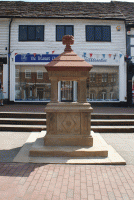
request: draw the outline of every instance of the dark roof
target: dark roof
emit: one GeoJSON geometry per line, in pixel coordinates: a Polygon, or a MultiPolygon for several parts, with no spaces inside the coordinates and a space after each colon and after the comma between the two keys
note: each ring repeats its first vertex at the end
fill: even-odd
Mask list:
{"type": "Polygon", "coordinates": [[[114,2],[115,5],[122,14],[123,14],[126,21],[126,24],[134,24],[134,3],[128,2],[114,2]]]}
{"type": "Polygon", "coordinates": [[[107,19],[119,19],[123,20],[124,18],[123,14],[120,11],[113,2],[108,3],[104,3],[78,2],[36,2],[8,1],[0,1],[0,17],[20,17],[25,18],[23,17],[32,18],[78,18],[107,19]]]}

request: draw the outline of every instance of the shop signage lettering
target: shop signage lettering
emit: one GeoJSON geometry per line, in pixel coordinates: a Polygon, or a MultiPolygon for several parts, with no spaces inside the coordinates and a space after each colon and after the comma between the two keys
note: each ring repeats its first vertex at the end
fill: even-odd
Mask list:
{"type": "Polygon", "coordinates": [[[92,58],[87,58],[86,56],[85,61],[90,62],[107,62],[107,59],[102,59],[104,58],[100,59],[92,58]]]}
{"type": "Polygon", "coordinates": [[[15,62],[50,62],[55,58],[60,55],[56,54],[35,54],[37,55],[29,54],[17,54],[15,57],[15,62]]]}

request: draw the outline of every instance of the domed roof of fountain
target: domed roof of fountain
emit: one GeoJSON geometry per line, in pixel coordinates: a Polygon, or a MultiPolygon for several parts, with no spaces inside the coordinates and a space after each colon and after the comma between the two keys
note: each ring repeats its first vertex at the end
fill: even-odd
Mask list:
{"type": "Polygon", "coordinates": [[[65,35],[64,37],[63,35],[62,41],[63,45],[66,45],[64,52],[54,59],[49,63],[46,66],[45,64],[45,68],[48,70],[46,71],[90,71],[92,67],[92,66],[83,59],[79,57],[76,53],[74,53],[71,47],[74,43],[74,37],[71,35],[65,35]]]}

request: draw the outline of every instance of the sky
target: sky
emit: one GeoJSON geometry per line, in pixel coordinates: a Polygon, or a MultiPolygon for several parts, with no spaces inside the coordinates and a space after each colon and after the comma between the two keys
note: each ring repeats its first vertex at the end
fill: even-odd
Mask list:
{"type": "MultiPolygon", "coordinates": [[[[91,0],[0,0],[3,1],[20,1],[35,2],[111,2],[111,0],[93,0],[95,1],[91,0]]],[[[134,0],[112,0],[115,1],[119,1],[130,2],[134,2],[134,0]]]]}

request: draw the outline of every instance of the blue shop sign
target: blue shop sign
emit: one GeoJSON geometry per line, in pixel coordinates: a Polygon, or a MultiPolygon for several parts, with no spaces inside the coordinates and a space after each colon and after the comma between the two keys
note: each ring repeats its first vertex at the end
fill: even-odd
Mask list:
{"type": "Polygon", "coordinates": [[[33,54],[17,54],[15,57],[15,62],[50,62],[54,59],[60,55],[57,54],[35,54],[37,55],[33,54]]]}

